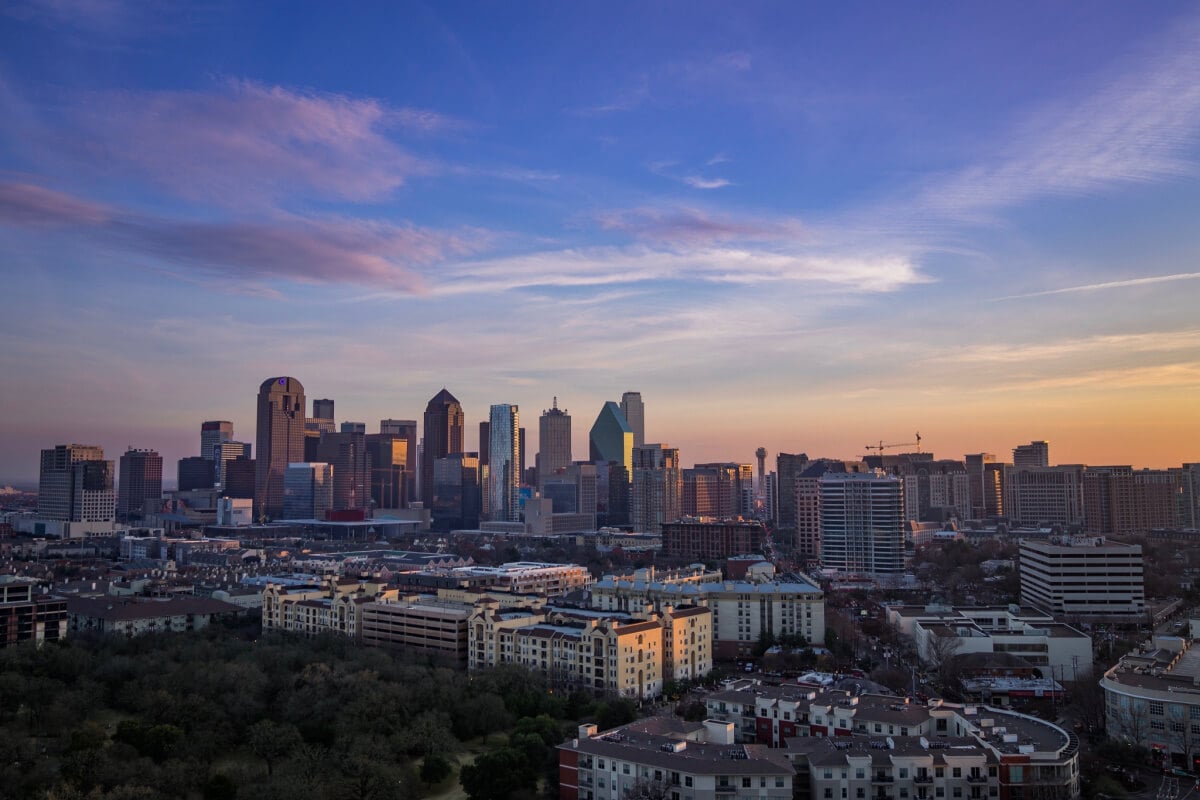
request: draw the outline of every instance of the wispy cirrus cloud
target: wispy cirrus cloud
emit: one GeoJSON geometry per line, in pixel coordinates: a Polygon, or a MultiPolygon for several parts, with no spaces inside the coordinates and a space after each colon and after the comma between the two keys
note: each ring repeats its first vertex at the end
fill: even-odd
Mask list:
{"type": "Polygon", "coordinates": [[[397,130],[427,135],[456,127],[461,123],[431,110],[389,107],[377,100],[324,92],[300,91],[243,80],[225,80],[212,91],[151,91],[98,93],[85,98],[67,111],[68,150],[90,170],[101,164],[132,172],[182,197],[227,205],[280,202],[296,196],[363,202],[383,199],[413,176],[431,173],[435,165],[408,152],[390,136],[397,130]]]}
{"type": "Polygon", "coordinates": [[[1008,144],[977,163],[932,183],[917,197],[918,208],[954,220],[985,220],[987,213],[1046,195],[1077,195],[1103,189],[1117,183],[1148,182],[1198,174],[1195,163],[1184,155],[1186,146],[1195,141],[1200,125],[1200,17],[1192,15],[1139,57],[1121,64],[1097,90],[1079,100],[1054,102],[1030,113],[1007,137],[1008,144]]]}
{"type": "Polygon", "coordinates": [[[695,189],[710,190],[723,188],[732,185],[731,181],[725,178],[717,177],[709,177],[696,173],[680,174],[678,167],[680,166],[679,162],[671,160],[653,161],[646,166],[650,172],[661,177],[677,182],[695,189]]]}
{"type": "Polygon", "coordinates": [[[434,294],[478,293],[542,287],[590,287],[672,281],[694,283],[755,285],[776,282],[799,283],[841,292],[860,293],[889,292],[930,280],[909,258],[893,255],[866,255],[856,258],[729,247],[666,248],[635,246],[631,247],[606,247],[539,252],[502,258],[443,264],[429,290],[434,294]]]}
{"type": "Polygon", "coordinates": [[[682,182],[693,188],[705,190],[717,189],[732,185],[730,180],[723,178],[708,178],[698,175],[689,175],[681,178],[682,182]]]}
{"type": "Polygon", "coordinates": [[[424,292],[425,280],[419,268],[453,257],[461,257],[477,251],[489,236],[480,230],[453,233],[371,220],[286,216],[243,222],[177,220],[102,206],[32,184],[0,183],[0,224],[23,229],[57,228],[108,250],[179,268],[186,265],[204,274],[245,281],[278,280],[310,283],[371,285],[405,293],[424,292]]]}
{"type": "Polygon", "coordinates": [[[1137,287],[1169,282],[1200,279],[1200,271],[1190,273],[1179,273],[1094,283],[999,297],[994,299],[996,302],[1042,297],[1063,294],[1091,292],[1137,287]]]}
{"type": "Polygon", "coordinates": [[[799,239],[805,236],[800,222],[793,220],[775,221],[768,218],[743,218],[714,214],[699,208],[687,207],[665,208],[639,207],[630,209],[602,211],[594,217],[602,230],[626,233],[638,239],[673,244],[686,243],[690,244],[736,240],[765,241],[783,239],[799,239]]]}
{"type": "Polygon", "coordinates": [[[607,100],[598,104],[570,109],[575,115],[585,117],[594,117],[632,111],[639,107],[651,97],[649,76],[643,73],[631,86],[617,93],[607,100]]]}

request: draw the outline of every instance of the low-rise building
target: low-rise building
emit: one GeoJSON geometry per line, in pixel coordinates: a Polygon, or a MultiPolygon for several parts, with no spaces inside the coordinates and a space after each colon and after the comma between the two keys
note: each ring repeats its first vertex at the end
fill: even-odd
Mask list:
{"type": "Polygon", "coordinates": [[[1091,676],[1093,652],[1091,637],[1074,627],[1058,622],[1047,612],[1026,606],[953,607],[935,604],[926,606],[891,606],[887,608],[887,621],[898,633],[912,641],[919,658],[925,663],[939,663],[949,657],[985,653],[1005,654],[1019,657],[1042,673],[1042,677],[1074,681],[1091,676]]]}
{"type": "Polygon", "coordinates": [[[0,647],[31,641],[39,643],[58,640],[66,636],[68,625],[65,599],[45,593],[36,581],[4,576],[0,580],[0,647]]]}
{"type": "Polygon", "coordinates": [[[701,574],[702,580],[696,582],[691,574],[667,575],[658,580],[653,572],[641,571],[628,576],[607,575],[590,588],[592,607],[606,610],[628,612],[649,605],[658,610],[666,606],[705,605],[713,612],[713,657],[718,660],[730,660],[750,655],[767,631],[776,638],[786,635],[802,637],[811,643],[823,642],[825,634],[824,595],[820,587],[798,576],[790,576],[786,579],[761,582],[708,580],[709,574],[701,574]]]}
{"type": "Polygon", "coordinates": [[[150,599],[112,596],[108,597],[69,597],[66,602],[70,632],[89,631],[130,637],[149,633],[182,632],[202,629],[218,618],[235,616],[245,612],[240,606],[210,598],[191,596],[176,596],[163,599],[150,599]]]}
{"type": "Polygon", "coordinates": [[[600,733],[594,725],[581,726],[578,736],[558,747],[560,800],[613,800],[636,795],[688,800],[792,800],[795,771],[784,752],[757,745],[735,744],[731,726],[713,721],[689,722],[669,717],[653,717],[600,733]]]}
{"type": "Polygon", "coordinates": [[[468,637],[467,622],[473,611],[471,606],[426,595],[411,595],[392,600],[381,599],[363,605],[361,611],[361,642],[367,645],[402,648],[442,656],[460,668],[467,668],[468,637]]]}
{"type": "Polygon", "coordinates": [[[1173,637],[1157,637],[1154,649],[1128,654],[1104,674],[1100,682],[1105,694],[1106,729],[1109,737],[1146,747],[1157,754],[1165,766],[1171,765],[1195,771],[1200,769],[1200,647],[1195,646],[1198,640],[1173,637]]]}

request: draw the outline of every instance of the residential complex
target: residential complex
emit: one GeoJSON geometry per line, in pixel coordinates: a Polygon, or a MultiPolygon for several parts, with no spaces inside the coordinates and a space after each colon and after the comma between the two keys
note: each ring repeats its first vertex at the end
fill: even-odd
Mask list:
{"type": "Polygon", "coordinates": [[[841,573],[879,578],[893,578],[901,576],[904,570],[904,522],[903,485],[900,479],[877,471],[870,473],[826,473],[819,480],[821,531],[821,560],[823,568],[841,573]]]}

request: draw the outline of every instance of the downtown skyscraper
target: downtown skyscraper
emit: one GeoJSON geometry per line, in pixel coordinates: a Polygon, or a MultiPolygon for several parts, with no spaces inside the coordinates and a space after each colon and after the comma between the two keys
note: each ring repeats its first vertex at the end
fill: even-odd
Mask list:
{"type": "Polygon", "coordinates": [[[141,519],[146,501],[159,501],[162,497],[163,459],[158,452],[151,450],[140,450],[131,448],[120,457],[118,491],[117,518],[122,521],[141,519]]]}
{"type": "Polygon", "coordinates": [[[421,497],[425,508],[431,508],[434,492],[434,462],[450,454],[464,452],[464,414],[460,403],[445,387],[428,402],[424,415],[424,435],[420,469],[421,483],[421,497]]]}
{"type": "Polygon", "coordinates": [[[572,465],[572,434],[571,417],[567,411],[558,408],[556,396],[551,409],[545,410],[539,419],[539,450],[537,456],[536,467],[539,486],[544,486],[548,478],[572,465]]]}
{"type": "Polygon", "coordinates": [[[633,435],[633,447],[642,447],[645,443],[645,419],[644,404],[640,392],[624,392],[620,402],[620,409],[626,420],[633,435]]]}
{"type": "Polygon", "coordinates": [[[488,508],[491,519],[495,521],[520,521],[520,431],[518,406],[509,404],[491,405],[489,419],[489,458],[488,485],[489,499],[488,508]]]}
{"type": "Polygon", "coordinates": [[[290,377],[269,378],[261,385],[257,400],[256,448],[257,452],[254,508],[255,518],[279,518],[284,512],[284,477],[290,463],[304,462],[305,428],[305,401],[304,388],[298,380],[290,377]]]}
{"type": "Polygon", "coordinates": [[[819,477],[821,541],[821,562],[823,567],[845,574],[867,575],[876,578],[898,577],[903,574],[905,546],[903,484],[899,478],[878,472],[868,473],[827,473],[819,477]]]}

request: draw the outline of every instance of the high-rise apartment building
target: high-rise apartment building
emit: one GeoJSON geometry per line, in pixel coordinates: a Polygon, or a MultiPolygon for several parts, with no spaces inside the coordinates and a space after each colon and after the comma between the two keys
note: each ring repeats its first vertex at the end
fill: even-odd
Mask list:
{"type": "Polygon", "coordinates": [[[590,431],[589,438],[589,457],[590,461],[612,462],[625,469],[626,481],[632,470],[633,431],[617,403],[608,400],[603,406],[590,431]]]}
{"type": "Polygon", "coordinates": [[[160,454],[152,450],[139,450],[131,448],[120,457],[119,469],[117,516],[119,520],[127,521],[141,518],[146,500],[159,501],[162,497],[163,460],[160,454]]]}
{"type": "Polygon", "coordinates": [[[284,511],[284,476],[289,464],[304,462],[306,409],[304,389],[299,381],[290,377],[275,377],[264,381],[260,388],[257,399],[255,518],[278,518],[284,511]]]}
{"type": "Polygon", "coordinates": [[[51,520],[70,522],[112,522],[115,515],[115,504],[113,462],[104,460],[102,447],[97,446],[70,444],[42,450],[39,476],[38,515],[51,520]]]}
{"type": "Polygon", "coordinates": [[[987,516],[986,499],[988,489],[986,465],[997,462],[995,455],[990,453],[978,453],[964,455],[964,465],[970,482],[969,486],[970,504],[970,517],[974,519],[982,519],[987,516]]]}
{"type": "Polygon", "coordinates": [[[536,462],[539,487],[544,485],[547,479],[572,464],[572,430],[571,417],[567,411],[558,408],[556,396],[550,409],[544,410],[539,420],[539,449],[536,462]]]}
{"type": "Polygon", "coordinates": [[[1017,468],[1032,467],[1049,467],[1048,442],[1039,440],[1025,445],[1019,445],[1013,449],[1013,466],[1017,468]]]}
{"type": "Polygon", "coordinates": [[[642,447],[645,443],[645,429],[644,404],[640,392],[625,392],[622,396],[620,403],[620,409],[626,420],[633,435],[633,447],[642,447]]]}
{"type": "Polygon", "coordinates": [[[232,423],[228,421],[215,420],[202,422],[200,442],[200,456],[210,460],[214,459],[214,447],[223,442],[232,441],[234,432],[232,423]]]}
{"type": "Polygon", "coordinates": [[[715,517],[719,519],[728,519],[740,516],[749,516],[753,509],[753,467],[747,464],[727,463],[698,464],[682,471],[683,484],[681,510],[685,516],[715,517]]]}
{"type": "Polygon", "coordinates": [[[1004,514],[1012,524],[1022,526],[1081,526],[1084,522],[1083,491],[1084,465],[1065,465],[1021,468],[1014,465],[1005,467],[1003,477],[1004,493],[1004,514]]]}
{"type": "Polygon", "coordinates": [[[1089,467],[1083,472],[1083,492],[1084,514],[1087,532],[1096,535],[1134,536],[1147,534],[1154,528],[1169,528],[1176,525],[1178,517],[1179,480],[1174,472],[1167,470],[1135,470],[1130,466],[1089,467]]]}
{"type": "Polygon", "coordinates": [[[951,460],[913,461],[898,471],[904,482],[906,519],[916,521],[943,521],[952,516],[962,520],[971,518],[971,490],[970,476],[962,462],[951,460]]]}
{"type": "Polygon", "coordinates": [[[227,463],[235,459],[252,457],[252,444],[247,442],[224,441],[213,446],[213,464],[215,484],[224,487],[227,481],[227,463]]]}
{"type": "Polygon", "coordinates": [[[777,456],[777,495],[776,499],[777,509],[776,523],[780,529],[794,530],[796,525],[795,488],[796,479],[808,464],[809,459],[806,453],[792,454],[780,452],[777,456]]]}
{"type": "Polygon", "coordinates": [[[428,402],[424,415],[424,427],[422,456],[420,468],[422,500],[426,508],[431,506],[433,492],[433,467],[436,460],[450,454],[464,451],[464,435],[465,420],[462,406],[453,395],[444,388],[428,402]]]}
{"type": "Polygon", "coordinates": [[[904,517],[903,484],[899,478],[877,471],[873,473],[827,473],[820,478],[821,558],[823,567],[843,573],[865,575],[880,578],[900,576],[904,569],[904,517]]]}
{"type": "Polygon", "coordinates": [[[510,404],[497,404],[490,407],[489,426],[489,514],[493,521],[520,521],[520,431],[518,406],[510,404]]]}
{"type": "Polygon", "coordinates": [[[793,548],[796,556],[810,563],[818,562],[821,557],[821,502],[820,479],[828,473],[848,474],[869,473],[870,470],[864,462],[819,458],[810,461],[808,466],[797,476],[795,483],[796,524],[793,548]]]}
{"type": "Polygon", "coordinates": [[[1176,526],[1185,529],[1200,529],[1200,463],[1184,463],[1181,468],[1169,470],[1176,478],[1178,488],[1176,508],[1176,526]]]}
{"type": "Polygon", "coordinates": [[[300,462],[288,464],[284,474],[283,518],[296,520],[321,519],[334,505],[334,471],[330,464],[322,463],[300,462]]]}
{"type": "Polygon", "coordinates": [[[631,520],[635,532],[660,533],[664,524],[679,520],[682,485],[682,478],[679,460],[679,451],[664,444],[649,444],[633,450],[633,469],[630,506],[631,520]]]}

